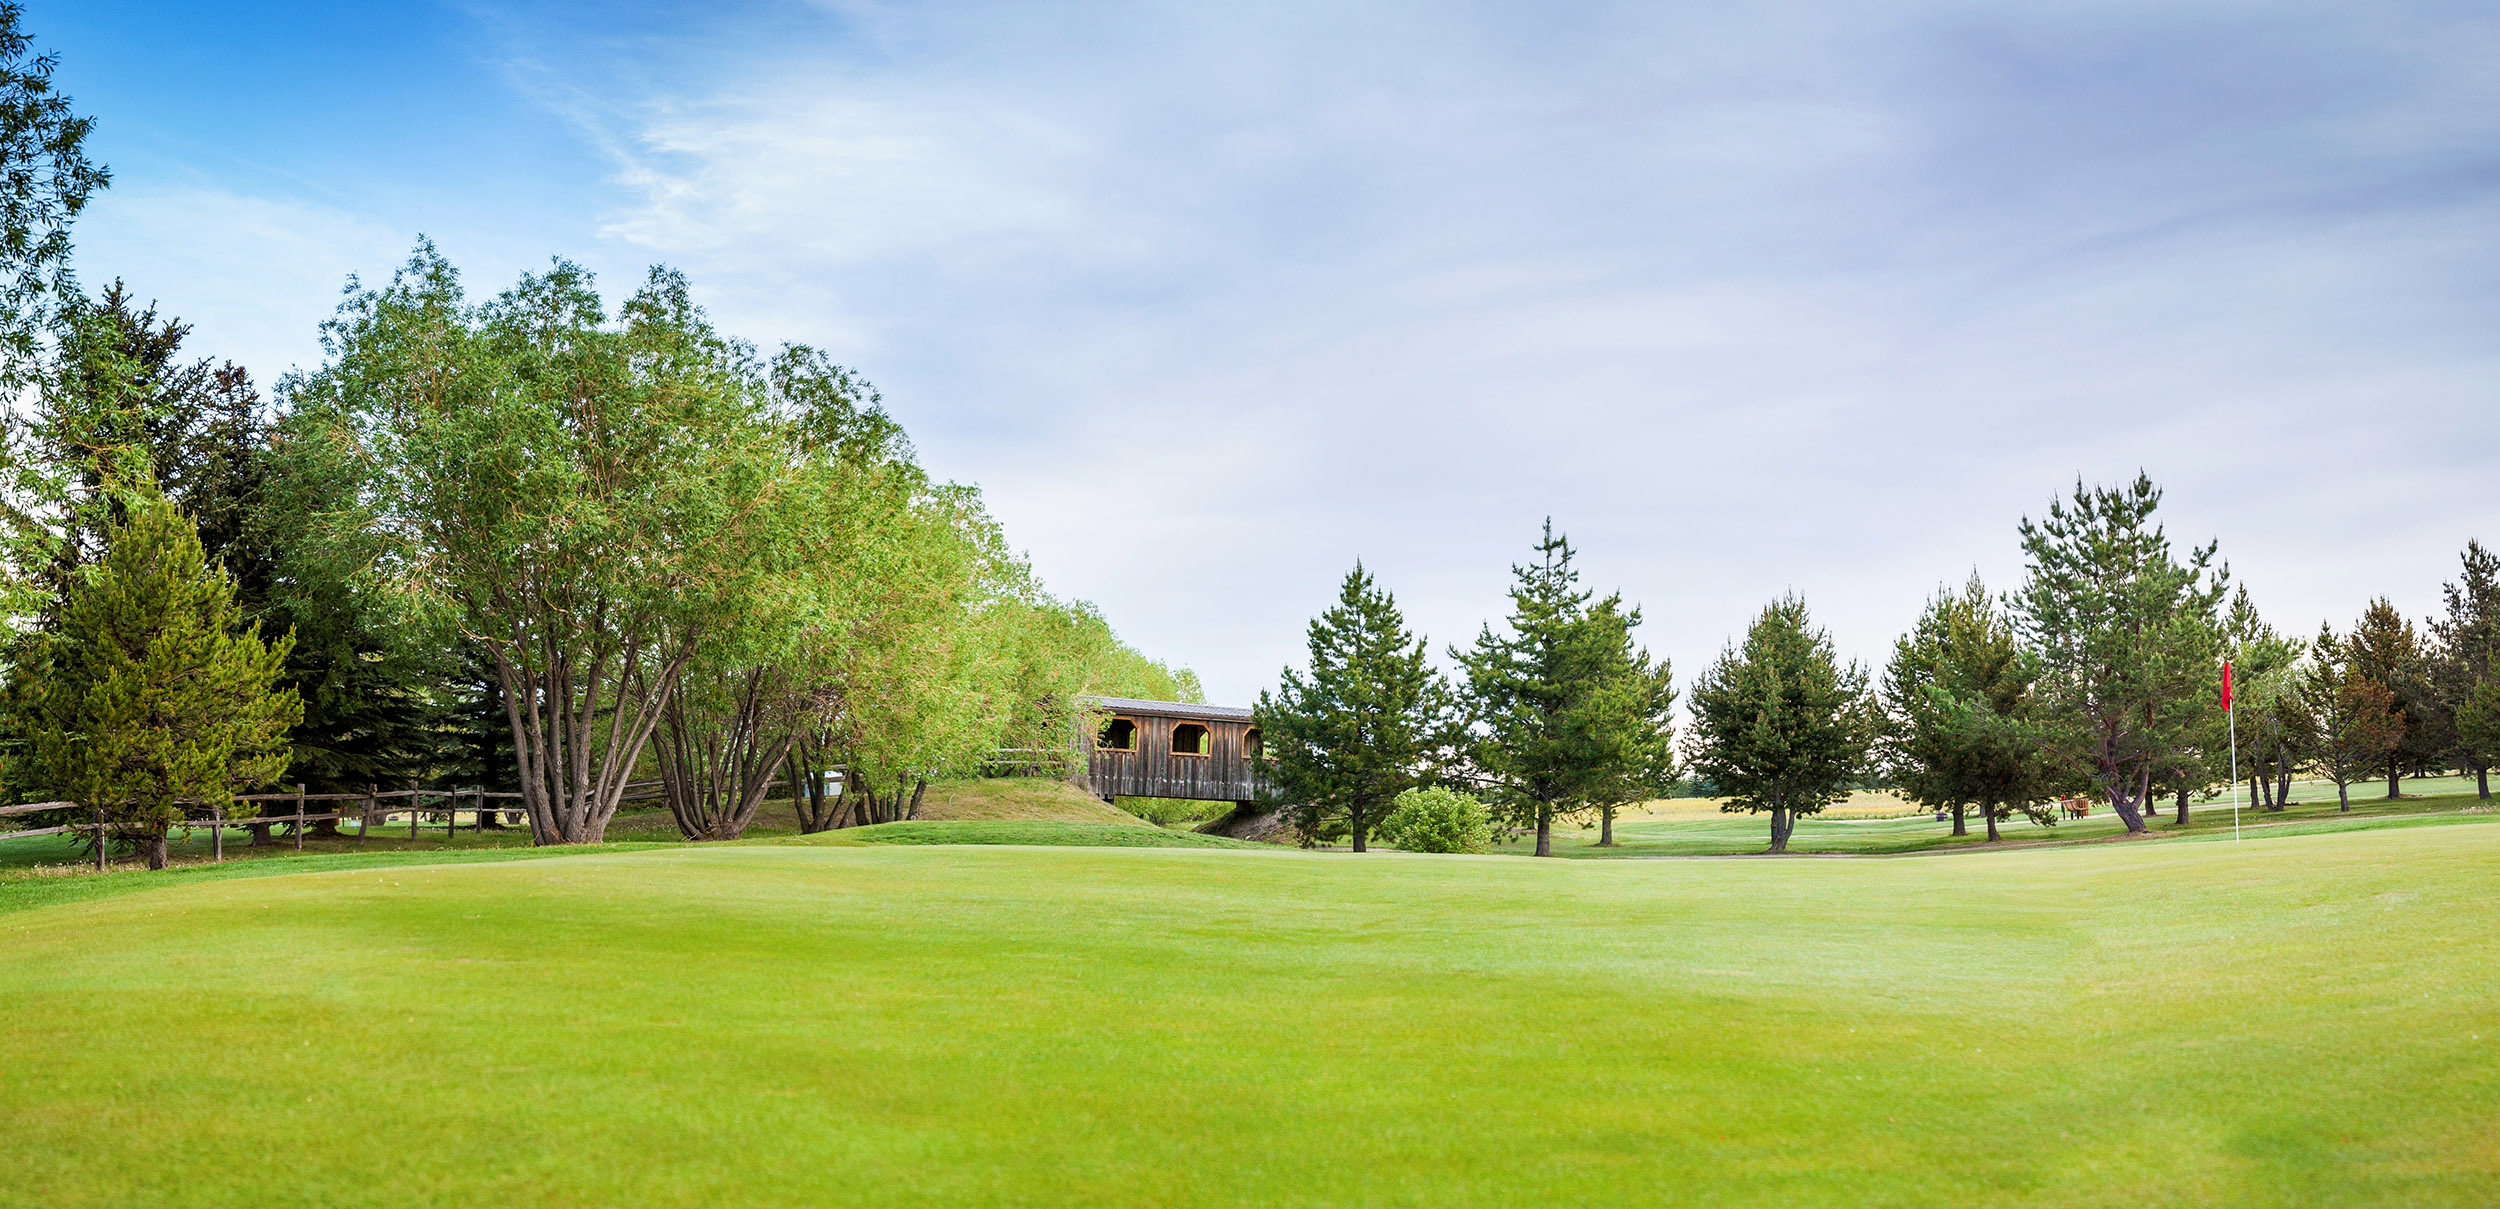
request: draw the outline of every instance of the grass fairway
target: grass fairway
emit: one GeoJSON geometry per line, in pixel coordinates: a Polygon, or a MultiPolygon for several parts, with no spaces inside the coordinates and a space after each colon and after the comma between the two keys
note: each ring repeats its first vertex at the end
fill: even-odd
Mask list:
{"type": "Polygon", "coordinates": [[[933,1204],[2493,1205],[2500,1188],[2500,827],[2470,824],[2212,843],[2141,843],[1895,860],[1573,862],[1256,851],[748,844],[207,881],[0,913],[0,1202],[52,1205],[906,1205],[933,1204]]]}
{"type": "Polygon", "coordinates": [[[1272,846],[1231,838],[1124,823],[1053,821],[916,821],[879,824],[790,839],[782,842],[845,845],[992,845],[1172,848],[1227,848],[1241,850],[1272,850],[1272,846]]]}

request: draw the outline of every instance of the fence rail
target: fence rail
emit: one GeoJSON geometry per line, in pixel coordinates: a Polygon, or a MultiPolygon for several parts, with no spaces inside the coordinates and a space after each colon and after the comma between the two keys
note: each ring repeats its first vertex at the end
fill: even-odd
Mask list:
{"type": "MultiPolygon", "coordinates": [[[[286,814],[257,813],[243,818],[227,817],[220,806],[210,806],[207,817],[187,817],[174,824],[187,830],[209,829],[213,838],[213,860],[221,862],[225,829],[291,824],[295,849],[302,850],[305,827],[310,823],[357,820],[356,839],[369,837],[377,822],[387,827],[393,815],[407,814],[410,839],[417,838],[423,818],[440,817],[447,838],[457,835],[459,815],[464,809],[472,816],[472,830],[483,830],[485,814],[531,815],[524,794],[481,789],[370,789],[366,792],[309,793],[300,784],[294,792],[237,794],[234,802],[290,802],[296,809],[286,814]],[[307,811],[306,805],[317,802],[360,802],[357,810],[307,811]],[[383,805],[391,799],[405,799],[405,804],[395,809],[383,805]],[[445,799],[438,805],[428,805],[428,799],[445,799]]],[[[0,841],[110,829],[114,824],[101,819],[41,828],[0,831],[0,841]]],[[[652,801],[666,797],[662,780],[626,782],[618,802],[652,801]]],[[[54,801],[0,807],[0,818],[53,811],[83,809],[75,801],[54,801]]],[[[106,867],[105,844],[96,845],[98,869],[106,867]]],[[[766,793],[787,783],[775,778],[765,785],[766,793]]],[[[175,799],[179,805],[210,805],[196,799],[175,799]]]]}
{"type": "MultiPolygon", "coordinates": [[[[417,838],[422,821],[428,816],[442,818],[447,838],[457,834],[460,813],[465,809],[472,817],[473,830],[483,830],[482,814],[530,815],[523,794],[470,789],[371,789],[362,793],[310,793],[299,785],[294,792],[237,794],[234,802],[291,803],[295,809],[286,813],[257,812],[245,817],[229,817],[221,806],[190,799],[176,799],[179,804],[210,807],[206,817],[186,817],[173,825],[189,830],[207,829],[212,835],[212,860],[222,862],[225,830],[290,824],[295,848],[300,852],[307,827],[312,823],[357,821],[356,839],[370,837],[377,824],[388,826],[393,815],[407,814],[410,839],[417,838]],[[359,803],[357,809],[308,810],[312,803],[359,803]],[[403,799],[405,804],[393,809],[386,802],[403,799]]],[[[71,833],[107,831],[114,825],[97,813],[95,821],[0,832],[0,841],[71,833]]],[[[75,801],[57,801],[0,807],[0,817],[84,808],[75,801]]],[[[661,797],[659,781],[627,783],[621,802],[661,797]]],[[[107,868],[107,844],[96,843],[97,869],[107,868]]]]}

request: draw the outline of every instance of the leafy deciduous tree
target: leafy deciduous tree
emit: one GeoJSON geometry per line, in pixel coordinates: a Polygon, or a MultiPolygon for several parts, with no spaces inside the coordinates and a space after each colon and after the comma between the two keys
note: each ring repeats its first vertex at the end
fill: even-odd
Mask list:
{"type": "Polygon", "coordinates": [[[0,388],[25,386],[35,362],[40,336],[49,325],[51,300],[71,294],[69,267],[71,226],[92,195],[109,184],[109,171],[86,158],[84,144],[94,120],[74,113],[71,101],[52,86],[58,58],[50,54],[31,56],[32,39],[22,26],[23,4],[0,1],[0,388]]]}
{"type": "Polygon", "coordinates": [[[288,383],[292,428],[308,471],[351,485],[342,508],[321,517],[320,547],[405,596],[416,615],[475,644],[497,676],[535,839],[543,844],[599,841],[697,643],[805,570],[791,559],[790,526],[809,522],[805,479],[791,476],[786,427],[773,413],[751,352],[714,334],[677,275],[657,269],[610,323],[587,273],[561,260],[482,307],[465,302],[454,269],[426,244],[385,288],[353,292],[325,329],[326,365],[288,383]]]}

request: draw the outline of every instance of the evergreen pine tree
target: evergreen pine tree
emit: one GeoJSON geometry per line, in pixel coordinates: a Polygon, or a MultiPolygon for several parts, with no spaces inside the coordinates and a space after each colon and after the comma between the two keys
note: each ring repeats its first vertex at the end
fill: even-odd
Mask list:
{"type": "Polygon", "coordinates": [[[2400,724],[2397,742],[2379,758],[2377,770],[2385,775],[2388,799],[2400,797],[2400,781],[2405,772],[2422,770],[2451,751],[2448,721],[2437,700],[2432,683],[2432,661],[2417,629],[2383,596],[2371,602],[2351,635],[2343,640],[2343,652],[2353,675],[2381,685],[2392,694],[2400,724]]]}
{"type": "Polygon", "coordinates": [[[2142,475],[2125,487],[2088,489],[2079,481],[2070,500],[2053,501],[2045,517],[2019,526],[2029,571],[2015,598],[2020,629],[2043,660],[2039,688],[2045,713],[2061,738],[2059,755],[2078,779],[2089,777],[2130,832],[2145,831],[2145,814],[2157,794],[2184,786],[2182,768],[2217,721],[2220,652],[2215,614],[2227,590],[2227,570],[2212,567],[2215,544],[2191,550],[2184,565],[2174,557],[2166,534],[2154,518],[2162,492],[2142,475]]]}
{"type": "Polygon", "coordinates": [[[1423,783],[1448,706],[1446,687],[1427,661],[1425,640],[1410,634],[1394,599],[1358,564],[1344,579],[1338,603],[1309,624],[1307,675],[1286,667],[1275,693],[1262,692],[1255,708],[1265,770],[1293,825],[1306,842],[1349,836],[1353,850],[1360,853],[1401,792],[1423,783]]]}
{"type": "MultiPolygon", "coordinates": [[[[2310,757],[2307,724],[2298,705],[2296,691],[2303,643],[2283,638],[2259,617],[2244,586],[2236,590],[2222,629],[2232,666],[2240,773],[2251,789],[2250,803],[2277,812],[2288,804],[2289,783],[2297,768],[2310,757]]],[[[2213,750],[2227,758],[2230,730],[2210,739],[2213,750]]]]}
{"type": "Polygon", "coordinates": [[[1693,729],[1689,738],[1691,767],[1723,796],[1722,811],[1771,814],[1771,853],[1785,852],[1797,820],[1846,797],[1864,771],[1880,722],[1862,667],[1839,664],[1827,634],[1811,627],[1803,600],[1790,595],[1765,608],[1739,645],[1729,647],[1693,688],[1693,729]]]}
{"type": "Polygon", "coordinates": [[[2443,587],[2446,615],[2432,623],[2439,648],[2434,680],[2443,708],[2454,719],[2459,757],[2476,775],[2478,797],[2490,800],[2489,767],[2500,755],[2500,735],[2492,735],[2488,703],[2500,701],[2500,556],[2470,539],[2462,556],[2461,580],[2443,587]]]}
{"type": "Polygon", "coordinates": [[[1450,652],[1466,671],[1470,717],[1469,764],[1490,789],[1498,816],[1511,827],[1534,828],[1536,856],[1550,856],[1553,822],[1597,810],[1609,824],[1603,840],[1611,841],[1611,810],[1625,802],[1661,794],[1674,772],[1668,727],[1673,696],[1668,665],[1632,648],[1629,635],[1640,619],[1638,609],[1625,609],[1618,594],[1593,602],[1593,592],[1580,588],[1568,539],[1555,535],[1548,520],[1535,563],[1515,567],[1506,635],[1485,626],[1471,651],[1450,652]]]}
{"type": "Polygon", "coordinates": [[[1615,847],[1614,824],[1621,807],[1668,796],[1678,772],[1672,723],[1675,698],[1670,660],[1653,657],[1635,644],[1631,631],[1640,624],[1639,609],[1624,610],[1618,598],[1596,601],[1583,620],[1588,648],[1595,660],[1594,683],[1585,711],[1584,752],[1591,764],[1584,798],[1601,823],[1597,847],[1615,847]]]}
{"type": "Polygon", "coordinates": [[[2401,744],[2405,724],[2394,693],[2355,665],[2349,656],[2350,644],[2324,625],[2309,647],[2309,659],[2298,688],[2300,706],[2307,723],[2308,740],[2316,750],[2319,768],[2330,776],[2339,790],[2339,810],[2350,811],[2349,783],[2390,758],[2401,744]]]}
{"type": "Polygon", "coordinates": [[[274,687],[292,639],[263,642],[257,626],[243,627],[231,579],[204,558],[194,525],[161,496],[132,498],[123,519],[111,527],[101,561],[81,570],[64,593],[57,628],[41,635],[33,734],[36,771],[56,793],[103,813],[113,840],[143,851],[152,869],[166,866],[166,833],[185,816],[186,801],[230,808],[236,791],[276,779],[287,766],[286,732],[302,714],[294,691],[274,687]]]}
{"type": "Polygon", "coordinates": [[[2019,809],[2036,823],[2052,824],[2054,815],[2043,807],[2053,788],[2033,712],[2032,685],[2038,669],[1975,573],[1959,594],[1940,590],[1909,634],[1900,639],[1882,682],[1887,714],[1884,747],[1897,789],[1909,800],[1951,811],[1954,836],[1967,835],[1965,813],[1976,807],[1985,822],[1988,843],[2001,839],[1998,823],[2019,809]]]}

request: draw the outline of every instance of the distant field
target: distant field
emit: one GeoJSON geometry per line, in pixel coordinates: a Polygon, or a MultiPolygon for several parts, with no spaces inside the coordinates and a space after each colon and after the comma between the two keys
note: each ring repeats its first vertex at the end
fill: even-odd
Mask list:
{"type": "MultiPolygon", "coordinates": [[[[1722,856],[1762,852],[1768,845],[1768,816],[1723,813],[1714,799],[1677,799],[1629,811],[1617,819],[1615,848],[1596,848],[1597,827],[1561,826],[1555,832],[1554,853],[1561,857],[1722,856]]],[[[1937,822],[1927,810],[1902,815],[1862,796],[1841,808],[1801,821],[1791,842],[1792,853],[1869,855],[1971,850],[1985,847],[1984,824],[1972,817],[1968,837],[1953,837],[1950,822],[1937,822]]],[[[2432,787],[2463,785],[2464,794],[2386,800],[2382,794],[2354,797],[2352,812],[2340,812],[2330,784],[2324,797],[2295,792],[2293,803],[2280,813],[2242,806],[2239,817],[2245,835],[2476,820],[2490,816],[2494,807],[2473,797],[2471,780],[2447,778],[2426,783],[2432,787]]],[[[2105,804],[2096,803],[2092,815],[2041,827],[2020,818],[1999,824],[2004,845],[2066,844],[2119,838],[2124,829],[2105,804]]],[[[2227,800],[2192,802],[2188,827],[2175,826],[2169,806],[2150,821],[2151,834],[2164,838],[2228,838],[2232,832],[2232,809],[2227,800]]],[[[1525,853],[1533,849],[1532,837],[1523,836],[1500,847],[1503,852],[1525,853]]]]}
{"type": "Polygon", "coordinates": [[[2493,1205],[2500,1189],[2500,829],[2477,815],[2348,833],[2018,850],[1939,860],[1545,861],[1244,850],[751,843],[546,855],[478,850],[432,866],[381,853],[306,858],[332,872],[246,877],[291,861],[162,875],[19,880],[136,891],[0,904],[0,1200],[31,1205],[1977,1205],[2493,1205]]]}

